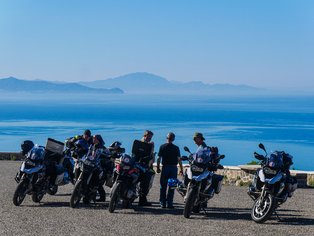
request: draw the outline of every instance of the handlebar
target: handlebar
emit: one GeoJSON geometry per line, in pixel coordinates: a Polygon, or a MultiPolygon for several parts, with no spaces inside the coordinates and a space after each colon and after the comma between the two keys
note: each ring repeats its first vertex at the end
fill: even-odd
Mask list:
{"type": "Polygon", "coordinates": [[[265,157],[263,155],[259,154],[256,152],[254,152],[254,157],[259,160],[262,161],[266,160],[265,159],[265,157]]]}

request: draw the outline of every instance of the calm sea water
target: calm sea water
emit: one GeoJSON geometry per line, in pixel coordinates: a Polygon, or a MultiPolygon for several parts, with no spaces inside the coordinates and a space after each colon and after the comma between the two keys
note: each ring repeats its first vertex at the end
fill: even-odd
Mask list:
{"type": "Polygon", "coordinates": [[[128,96],[122,95],[115,97],[108,96],[102,97],[80,97],[71,100],[62,98],[52,100],[44,97],[40,100],[28,98],[29,100],[5,98],[0,98],[0,151],[18,151],[20,143],[26,139],[30,139],[37,143],[44,145],[48,137],[63,141],[68,137],[82,133],[84,129],[91,129],[92,133],[102,135],[107,145],[116,140],[122,141],[124,147],[129,153],[134,139],[140,139],[144,130],[149,129],[155,133],[153,140],[157,149],[165,140],[167,132],[171,131],[176,134],[176,143],[180,148],[183,155],[183,146],[187,146],[192,150],[197,149],[191,137],[195,131],[202,132],[206,138],[206,144],[219,147],[220,153],[224,153],[227,157],[221,163],[227,165],[235,165],[246,164],[254,159],[252,153],[258,150],[258,144],[262,141],[269,151],[284,150],[294,156],[294,168],[304,170],[314,170],[314,97],[299,98],[275,97],[269,98],[250,98],[172,97],[128,96]]]}

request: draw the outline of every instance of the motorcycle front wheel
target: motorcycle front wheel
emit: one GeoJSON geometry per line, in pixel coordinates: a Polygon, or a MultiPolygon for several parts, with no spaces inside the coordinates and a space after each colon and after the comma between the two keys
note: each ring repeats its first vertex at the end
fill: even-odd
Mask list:
{"type": "Polygon", "coordinates": [[[82,181],[80,178],[76,183],[72,193],[71,195],[70,202],[70,207],[72,208],[76,208],[78,205],[81,199],[83,194],[82,193],[82,181]]]}
{"type": "Polygon", "coordinates": [[[27,188],[27,184],[28,185],[26,180],[22,180],[18,185],[14,193],[13,199],[13,203],[15,206],[19,206],[23,201],[26,195],[27,188]]]}
{"type": "Polygon", "coordinates": [[[185,219],[186,218],[189,218],[191,214],[196,198],[197,189],[196,191],[196,189],[191,187],[191,189],[190,187],[187,193],[187,196],[185,200],[184,213],[183,211],[185,219]]]}
{"type": "Polygon", "coordinates": [[[118,203],[119,199],[119,194],[121,186],[121,183],[117,182],[115,182],[111,190],[110,197],[109,208],[109,212],[112,213],[113,213],[118,203]]]}
{"type": "Polygon", "coordinates": [[[252,209],[251,216],[253,220],[257,223],[263,223],[269,219],[275,210],[276,209],[276,205],[277,203],[275,198],[271,194],[267,194],[262,201],[260,196],[255,201],[252,209]]]}

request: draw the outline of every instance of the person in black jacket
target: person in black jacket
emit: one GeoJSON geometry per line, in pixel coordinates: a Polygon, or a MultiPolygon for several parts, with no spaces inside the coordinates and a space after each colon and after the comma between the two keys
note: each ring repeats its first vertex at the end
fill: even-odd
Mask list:
{"type": "Polygon", "coordinates": [[[167,208],[173,208],[173,204],[174,190],[169,188],[167,196],[166,197],[168,179],[173,178],[177,178],[177,174],[178,170],[177,168],[178,162],[180,167],[180,175],[183,175],[183,170],[182,163],[180,159],[180,152],[179,147],[173,144],[173,142],[175,139],[175,134],[171,132],[167,134],[167,141],[165,144],[161,145],[159,150],[157,162],[157,173],[161,172],[160,181],[160,206],[164,209],[167,205],[167,208]],[[160,163],[162,159],[162,172],[160,169],[160,163]]]}
{"type": "Polygon", "coordinates": [[[154,170],[152,169],[152,165],[154,161],[154,143],[152,142],[153,132],[149,130],[146,130],[141,140],[135,140],[135,142],[137,141],[141,143],[142,143],[142,147],[141,147],[137,150],[133,150],[134,149],[134,143],[133,146],[132,151],[133,155],[135,155],[135,157],[136,161],[141,163],[147,170],[145,173],[141,173],[139,177],[140,186],[139,191],[139,206],[151,206],[152,204],[147,200],[147,196],[149,192],[151,183],[155,174],[154,170]]]}

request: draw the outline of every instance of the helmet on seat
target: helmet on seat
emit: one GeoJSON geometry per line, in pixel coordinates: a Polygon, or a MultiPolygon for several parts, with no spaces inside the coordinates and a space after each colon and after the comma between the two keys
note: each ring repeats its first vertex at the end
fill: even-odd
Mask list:
{"type": "Polygon", "coordinates": [[[24,141],[23,141],[21,145],[21,150],[23,151],[21,151],[23,155],[25,155],[34,147],[34,143],[30,140],[26,140],[24,141]]]}

